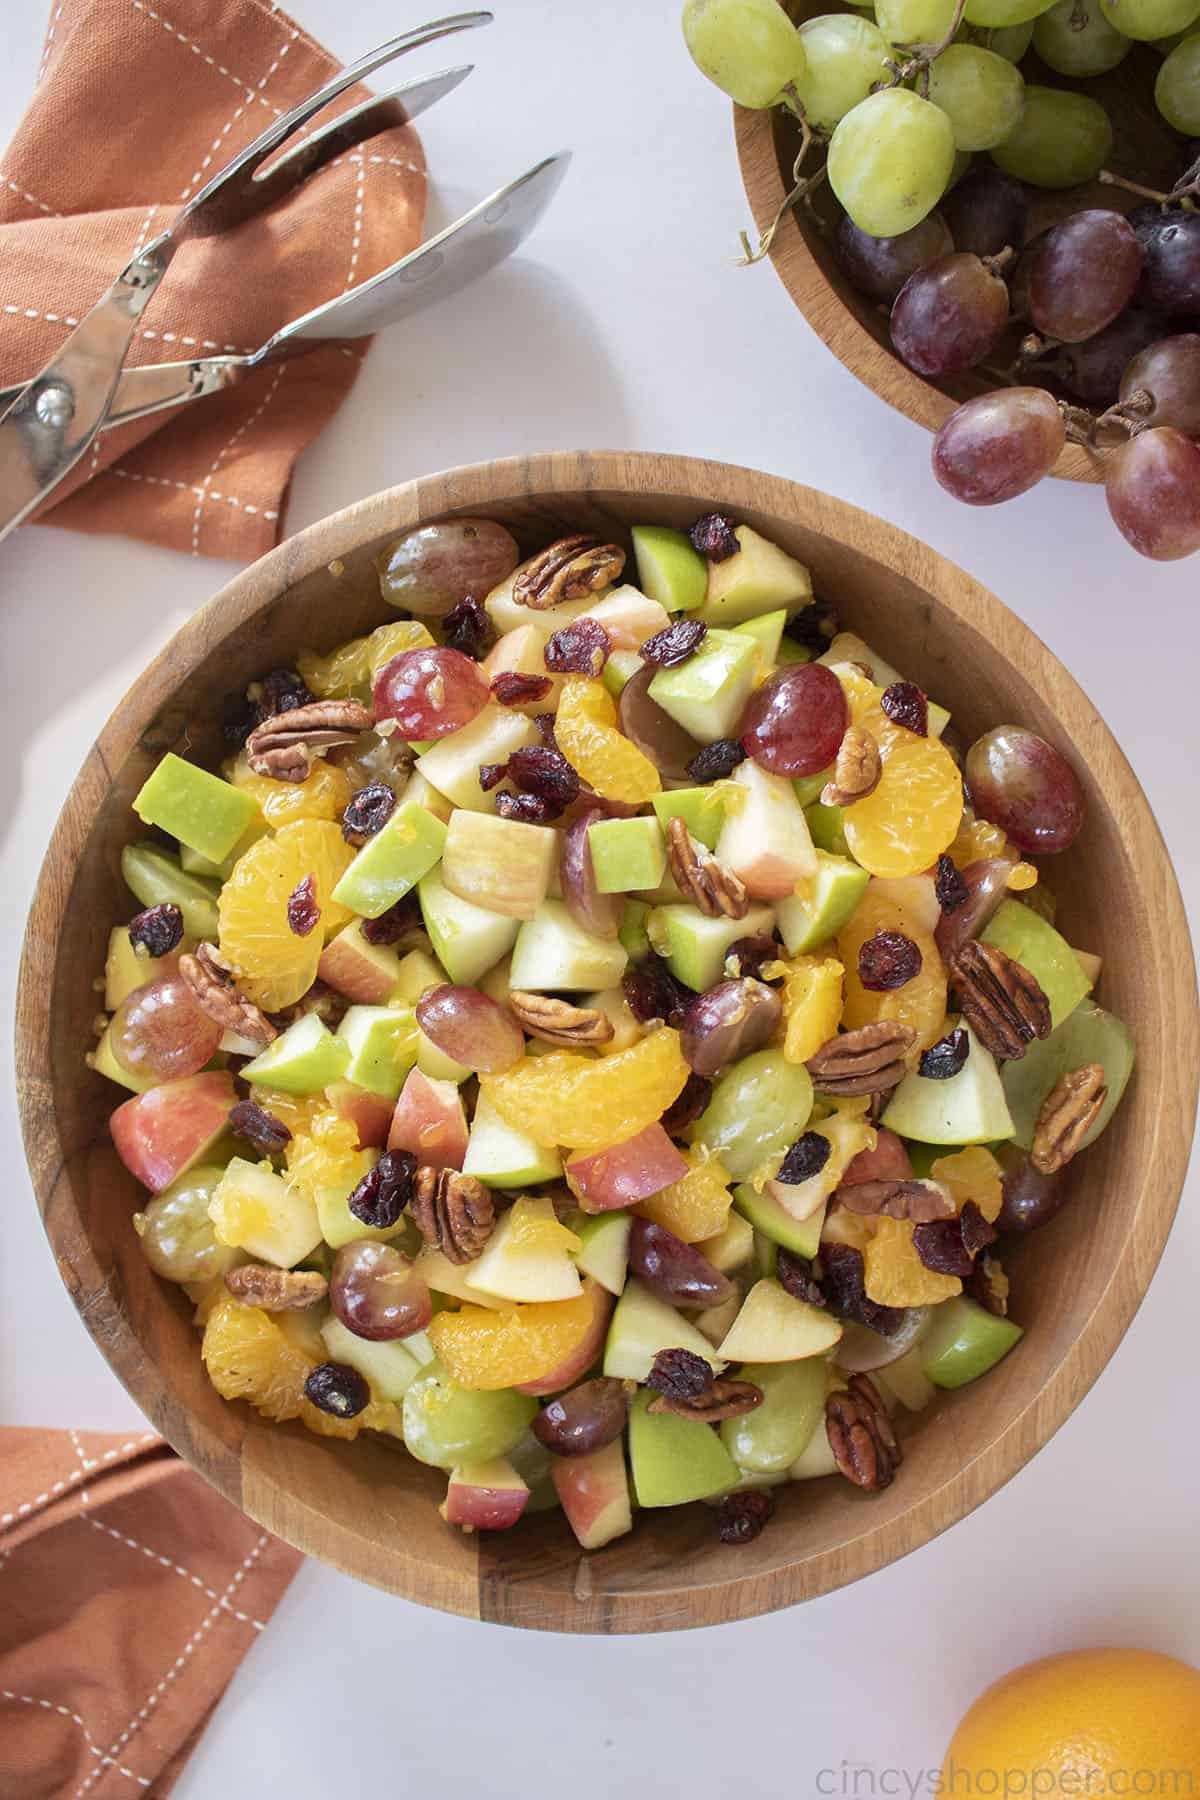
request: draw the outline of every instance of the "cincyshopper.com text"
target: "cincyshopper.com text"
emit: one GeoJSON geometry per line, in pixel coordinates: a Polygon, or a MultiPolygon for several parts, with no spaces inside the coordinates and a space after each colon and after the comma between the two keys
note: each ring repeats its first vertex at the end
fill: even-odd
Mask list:
{"type": "Polygon", "coordinates": [[[1046,1768],[959,1769],[952,1761],[938,1769],[869,1768],[849,1765],[817,1771],[816,1794],[823,1800],[922,1800],[926,1795],[941,1800],[1057,1800],[1124,1800],[1143,1796],[1147,1800],[1200,1800],[1200,1784],[1193,1769],[1168,1768],[1056,1771],[1046,1768]]]}

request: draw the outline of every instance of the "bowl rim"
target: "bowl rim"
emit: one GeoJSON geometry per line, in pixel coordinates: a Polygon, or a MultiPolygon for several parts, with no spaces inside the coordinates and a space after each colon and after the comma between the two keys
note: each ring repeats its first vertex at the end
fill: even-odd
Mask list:
{"type": "Polygon", "coordinates": [[[61,1276],[99,1349],[157,1431],[226,1498],[302,1552],[392,1592],[464,1616],[551,1628],[613,1632],[673,1629],[754,1616],[829,1591],[898,1559],[955,1523],[1010,1480],[1064,1422],[1104,1368],[1140,1304],[1165,1245],[1186,1174],[1200,1072],[1200,1017],[1186,916],[1170,856],[1138,780],[1086,694],[1031,629],[971,576],[890,523],[816,490],[744,467],[653,452],[549,452],[467,465],[384,490],[312,524],[239,573],[184,624],[118,703],[81,767],[61,810],[37,882],[24,942],[17,992],[16,1064],[20,1118],[36,1198],[61,1276]],[[665,495],[788,517],[897,570],[939,600],[967,630],[985,633],[1019,667],[1049,661],[1065,736],[1103,745],[1110,774],[1107,808],[1160,866],[1152,990],[1170,1012],[1178,1056],[1179,1108],[1159,1109],[1136,1204],[1122,1247],[1090,1314],[1058,1365],[1000,1434],[892,1520],[873,1525],[865,1508],[837,1548],[763,1572],[664,1589],[610,1593],[575,1619],[539,1617],[532,1592],[523,1614],[490,1592],[487,1549],[477,1547],[460,1567],[432,1566],[398,1548],[396,1565],[383,1580],[352,1530],[273,1481],[269,1470],[246,1469],[238,1452],[179,1404],[142,1345],[89,1241],[58,1133],[51,1042],[52,984],[44,979],[71,895],[71,874],[100,800],[117,770],[182,676],[219,640],[305,578],[383,532],[405,530],[423,519],[553,495],[561,501],[598,490],[631,498],[665,495]],[[1186,946],[1187,966],[1166,980],[1167,950],[1186,946]]]}

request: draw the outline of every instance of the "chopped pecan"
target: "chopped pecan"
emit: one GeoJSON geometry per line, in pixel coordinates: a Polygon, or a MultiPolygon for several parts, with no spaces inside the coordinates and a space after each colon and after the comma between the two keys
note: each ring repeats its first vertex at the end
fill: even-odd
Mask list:
{"type": "Polygon", "coordinates": [[[897,1021],[880,1020],[831,1038],[808,1059],[807,1066],[816,1089],[823,1094],[849,1096],[883,1092],[897,1086],[907,1072],[905,1059],[916,1041],[915,1030],[897,1021]]]}
{"type": "Polygon", "coordinates": [[[660,1393],[648,1404],[647,1412],[655,1414],[668,1413],[698,1422],[712,1424],[751,1412],[763,1403],[763,1391],[753,1383],[741,1380],[718,1378],[697,1395],[686,1397],[660,1393]]]}
{"type": "Polygon", "coordinates": [[[670,820],[667,837],[667,853],[671,873],[683,893],[708,917],[744,918],[749,909],[749,898],[744,883],[718,861],[706,847],[691,835],[683,818],[678,815],[670,820]]]}
{"type": "Polygon", "coordinates": [[[1060,1079],[1043,1102],[1036,1121],[1031,1156],[1033,1167],[1043,1174],[1052,1174],[1066,1166],[1083,1146],[1083,1141],[1106,1102],[1108,1093],[1103,1065],[1092,1063],[1069,1072],[1060,1079]]]}
{"type": "Polygon", "coordinates": [[[417,1170],[409,1211],[425,1242],[443,1253],[454,1265],[471,1262],[481,1254],[493,1231],[495,1213],[490,1189],[476,1179],[453,1170],[423,1166],[417,1170]]]}
{"type": "Polygon", "coordinates": [[[270,1043],[277,1035],[276,1028],[261,1010],[237,990],[228,966],[213,945],[202,941],[193,954],[184,954],[179,961],[179,972],[200,1009],[222,1028],[257,1042],[270,1043]]]}
{"type": "Polygon", "coordinates": [[[527,563],[512,582],[512,597],[515,603],[536,610],[543,610],[560,602],[581,599],[612,584],[620,578],[625,564],[625,552],[614,544],[604,544],[591,534],[578,534],[557,540],[527,563]]]}
{"type": "Polygon", "coordinates": [[[1014,1060],[1023,1056],[1030,1041],[1047,1037],[1051,1028],[1050,1008],[1045,993],[1030,971],[995,946],[972,939],[959,951],[951,966],[963,1015],[982,1045],[996,1058],[1014,1060]]]}
{"type": "Polygon", "coordinates": [[[888,1486],[902,1460],[902,1452],[879,1392],[867,1375],[857,1374],[851,1377],[848,1390],[831,1393],[826,1402],[826,1428],[829,1444],[841,1473],[857,1486],[876,1491],[888,1486]]]}
{"type": "Polygon", "coordinates": [[[373,727],[375,714],[371,708],[354,699],[325,699],[265,718],[250,734],[245,743],[250,768],[257,774],[295,783],[302,783],[311,774],[311,754],[352,742],[357,735],[373,727]]]}
{"type": "Polygon", "coordinates": [[[610,1019],[598,1009],[577,1007],[568,1001],[552,996],[518,990],[509,994],[509,1008],[518,1022],[528,1034],[543,1042],[564,1045],[597,1045],[609,1042],[614,1037],[614,1028],[610,1019]]]}
{"type": "Polygon", "coordinates": [[[879,1179],[841,1186],[837,1192],[838,1201],[849,1212],[860,1215],[875,1216],[883,1214],[893,1218],[923,1224],[952,1217],[956,1211],[955,1200],[944,1183],[933,1180],[911,1179],[879,1179]]]}
{"type": "Polygon", "coordinates": [[[326,1277],[317,1271],[292,1270],[254,1263],[231,1268],[225,1275],[225,1284],[229,1292],[243,1304],[274,1312],[304,1309],[325,1298],[328,1286],[326,1277]]]}
{"type": "Polygon", "coordinates": [[[973,1272],[965,1287],[965,1292],[986,1310],[997,1316],[1007,1317],[1010,1286],[1008,1275],[998,1259],[986,1253],[976,1259],[973,1272]]]}
{"type": "Polygon", "coordinates": [[[881,775],[881,758],[877,742],[871,733],[861,726],[851,725],[844,734],[835,764],[833,780],[823,788],[820,797],[822,805],[845,808],[873,793],[878,785],[881,775]]]}

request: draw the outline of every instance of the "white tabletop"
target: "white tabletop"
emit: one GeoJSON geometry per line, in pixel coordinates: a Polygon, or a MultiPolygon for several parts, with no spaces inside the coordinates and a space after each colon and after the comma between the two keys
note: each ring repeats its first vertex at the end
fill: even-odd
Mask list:
{"type": "MultiPolygon", "coordinates": [[[[753,465],[825,488],[928,538],[1022,614],[1082,681],[1130,757],[1160,818],[1189,902],[1200,900],[1193,743],[1200,675],[1199,562],[1161,567],[1138,559],[1109,526],[1099,490],[1055,482],[996,512],[957,507],[932,483],[928,437],[858,385],[798,317],[769,267],[737,271],[731,257],[746,215],[725,104],[692,70],[678,34],[678,0],[496,0],[499,21],[468,46],[479,65],[467,89],[426,121],[437,221],[550,150],[569,144],[577,161],[551,213],[519,259],[477,288],[377,342],[357,391],[298,471],[289,521],[296,528],[377,489],[437,469],[507,453],[586,446],[670,450],[753,465]]],[[[979,1688],[1010,1665],[1054,1648],[1108,1641],[1154,1646],[1200,1660],[1194,1532],[1200,1449],[1196,1436],[1192,1274],[1200,1256],[1193,1178],[1163,1266],[1121,1349],[1077,1413],[1021,1476],[947,1536],[865,1582],[794,1611],[701,1634],[613,1641],[562,1639],[465,1623],[394,1600],[315,1565],[307,1566],[244,1665],[177,1789],[181,1800],[287,1793],[293,1800],[354,1791],[546,1800],[567,1784],[583,1800],[669,1782],[696,1797],[923,1792],[921,1772],[938,1764],[953,1722],[979,1688]],[[853,1785],[856,1765],[876,1770],[876,1786],[853,1785]]],[[[26,907],[53,817],[93,736],[129,680],[231,569],[134,545],[33,527],[2,548],[0,1004],[10,1010],[26,907]]],[[[0,1094],[9,1193],[0,1285],[0,1419],[121,1430],[140,1418],[77,1320],[41,1235],[20,1147],[10,1079],[0,1094]]],[[[390,0],[305,0],[302,23],[348,58],[416,17],[390,0]]],[[[37,68],[47,0],[8,0],[0,75],[0,138],[15,124],[37,68]]]]}

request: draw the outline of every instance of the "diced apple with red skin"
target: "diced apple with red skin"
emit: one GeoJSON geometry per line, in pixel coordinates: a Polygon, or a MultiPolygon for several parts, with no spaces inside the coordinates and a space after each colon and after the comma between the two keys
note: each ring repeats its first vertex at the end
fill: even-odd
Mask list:
{"type": "Polygon", "coordinates": [[[560,1501],[579,1544],[586,1550],[597,1549],[632,1529],[632,1513],[622,1440],[618,1439],[601,1449],[585,1456],[555,1459],[552,1476],[560,1501]]]}
{"type": "Polygon", "coordinates": [[[163,1191],[194,1162],[201,1160],[223,1131],[236,1100],[232,1076],[226,1071],[202,1073],[156,1086],[120,1105],[109,1118],[110,1133],[119,1157],[136,1179],[155,1194],[163,1191]]]}
{"type": "Polygon", "coordinates": [[[840,1185],[845,1186],[880,1180],[910,1180],[914,1175],[907,1150],[902,1140],[891,1130],[881,1127],[877,1131],[876,1148],[860,1151],[847,1166],[842,1176],[840,1185]]]}
{"type": "Polygon", "coordinates": [[[613,1297],[592,1278],[583,1281],[584,1292],[591,1300],[593,1311],[592,1321],[585,1336],[576,1349],[555,1368],[538,1380],[518,1385],[517,1392],[540,1397],[560,1392],[570,1386],[586,1373],[598,1359],[603,1349],[615,1301],[613,1297]]]}
{"type": "Polygon", "coordinates": [[[760,768],[753,760],[747,759],[733,772],[728,790],[725,821],[717,841],[715,855],[720,865],[740,877],[753,900],[770,901],[786,898],[795,892],[797,883],[815,877],[819,866],[806,819],[791,781],[760,768]]]}
{"type": "Polygon", "coordinates": [[[358,1133],[357,1149],[382,1148],[387,1142],[393,1117],[395,1103],[385,1096],[377,1094],[346,1081],[339,1081],[329,1085],[326,1090],[326,1098],[337,1115],[352,1122],[358,1133]]]}
{"type": "Polygon", "coordinates": [[[393,1113],[387,1137],[387,1150],[409,1150],[423,1165],[461,1170],[468,1143],[468,1128],[460,1092],[454,1082],[430,1078],[415,1066],[408,1074],[393,1113]]]}
{"type": "Polygon", "coordinates": [[[629,1207],[658,1193],[687,1174],[689,1165],[658,1122],[651,1124],[630,1139],[600,1151],[568,1160],[565,1166],[565,1175],[583,1210],[593,1214],[629,1207]]]}
{"type": "Polygon", "coordinates": [[[440,1511],[446,1522],[467,1530],[503,1530],[513,1527],[523,1514],[530,1494],[528,1486],[507,1459],[501,1458],[489,1462],[457,1467],[451,1471],[446,1501],[440,1511]]]}
{"type": "Polygon", "coordinates": [[[334,936],[323,951],[318,966],[318,978],[346,998],[358,1004],[383,1005],[391,998],[401,980],[399,958],[392,947],[371,945],[363,935],[363,921],[355,920],[334,936]]]}

